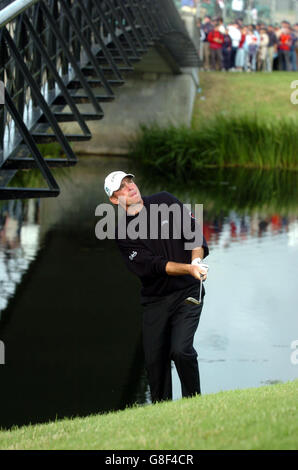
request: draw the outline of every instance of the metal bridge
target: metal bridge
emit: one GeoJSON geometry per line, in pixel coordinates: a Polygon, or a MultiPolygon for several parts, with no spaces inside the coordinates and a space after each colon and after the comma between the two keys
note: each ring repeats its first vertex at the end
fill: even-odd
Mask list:
{"type": "Polygon", "coordinates": [[[125,82],[125,73],[133,70],[134,66],[152,46],[162,47],[180,67],[198,67],[198,57],[196,49],[172,0],[18,0],[12,1],[0,0],[0,78],[4,104],[0,105],[0,200],[58,196],[59,187],[51,171],[52,168],[72,166],[78,161],[69,142],[90,140],[92,136],[87,124],[90,120],[99,120],[105,117],[100,103],[112,101],[115,97],[114,90],[125,82]],[[11,187],[10,183],[17,173],[39,168],[45,182],[45,187],[11,187]],[[57,141],[61,147],[63,158],[43,158],[38,145],[57,141]],[[76,122],[80,130],[76,133],[64,134],[59,123],[76,122]],[[92,104],[92,111],[84,111],[83,103],[92,104]]]}

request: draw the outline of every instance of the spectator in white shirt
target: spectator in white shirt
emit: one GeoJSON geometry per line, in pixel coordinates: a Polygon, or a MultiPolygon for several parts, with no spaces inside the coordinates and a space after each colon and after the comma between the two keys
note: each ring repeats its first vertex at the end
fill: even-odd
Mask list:
{"type": "Polygon", "coordinates": [[[235,58],[239,45],[241,38],[241,32],[238,24],[236,23],[228,26],[228,33],[231,38],[232,42],[231,61],[231,69],[235,71],[235,58]]]}
{"type": "Polygon", "coordinates": [[[248,54],[248,70],[251,71],[256,71],[256,63],[257,53],[259,45],[259,36],[252,25],[248,27],[248,33],[246,37],[245,47],[247,48],[248,54]]]}

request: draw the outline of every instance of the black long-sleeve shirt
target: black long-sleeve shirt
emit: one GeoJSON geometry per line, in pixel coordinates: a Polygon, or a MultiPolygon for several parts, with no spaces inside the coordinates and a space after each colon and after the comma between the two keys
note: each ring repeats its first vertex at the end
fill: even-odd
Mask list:
{"type": "MultiPolygon", "coordinates": [[[[185,230],[183,230],[183,221],[182,210],[184,215],[190,217],[189,223],[192,233],[196,230],[200,229],[198,224],[191,214],[186,214],[185,209],[180,201],[171,194],[166,192],[159,193],[142,197],[144,205],[140,213],[134,216],[127,216],[119,221],[116,231],[116,242],[120,250],[128,269],[140,278],[142,285],[141,295],[148,297],[166,295],[180,289],[186,288],[192,285],[199,285],[199,281],[190,275],[170,276],[165,272],[166,265],[169,261],[190,264],[192,257],[192,250],[185,250],[185,243],[191,243],[190,239],[185,237],[185,230]],[[150,206],[154,204],[159,205],[164,204],[168,207],[176,203],[180,208],[181,219],[175,212],[175,216],[169,211],[167,217],[162,217],[161,212],[155,224],[150,216],[150,206]],[[127,233],[128,227],[141,222],[143,216],[143,223],[147,221],[147,237],[143,239],[139,237],[134,240],[127,236],[123,239],[120,238],[124,228],[127,233]],[[150,230],[157,229],[158,233],[154,236],[150,235],[150,230]]],[[[208,256],[209,250],[204,236],[201,245],[204,249],[204,257],[208,256]]],[[[136,226],[136,234],[138,231],[136,226]]]]}

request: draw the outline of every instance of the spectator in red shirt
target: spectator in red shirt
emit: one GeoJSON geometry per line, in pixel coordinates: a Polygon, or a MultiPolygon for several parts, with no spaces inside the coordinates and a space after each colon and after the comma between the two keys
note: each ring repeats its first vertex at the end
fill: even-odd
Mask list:
{"type": "Polygon", "coordinates": [[[222,68],[222,48],[224,40],[224,36],[223,35],[220,31],[220,24],[216,23],[213,31],[209,32],[208,36],[208,40],[210,48],[210,53],[211,69],[214,70],[221,70],[222,68]]]}
{"type": "Polygon", "coordinates": [[[247,32],[247,28],[243,27],[241,31],[241,38],[238,49],[236,53],[235,60],[235,64],[236,70],[241,71],[242,71],[246,68],[247,64],[247,51],[245,47],[244,49],[244,44],[246,40],[247,32]]]}
{"type": "Polygon", "coordinates": [[[279,36],[278,52],[278,56],[279,70],[284,70],[289,71],[291,70],[290,57],[290,51],[292,43],[292,38],[290,30],[288,26],[284,26],[281,31],[281,33],[279,36]]]}

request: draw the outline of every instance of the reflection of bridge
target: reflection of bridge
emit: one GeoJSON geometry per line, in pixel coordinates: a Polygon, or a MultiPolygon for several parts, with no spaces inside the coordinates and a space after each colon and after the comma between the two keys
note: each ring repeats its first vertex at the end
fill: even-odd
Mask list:
{"type": "Polygon", "coordinates": [[[77,165],[68,169],[59,180],[61,187],[61,196],[57,199],[6,201],[0,209],[7,222],[2,230],[0,219],[0,339],[5,346],[5,366],[1,366],[1,342],[0,347],[0,402],[6,405],[1,408],[0,426],[5,428],[15,425],[49,421],[68,416],[82,416],[126,407],[136,401],[145,402],[146,381],[142,378],[143,364],[140,329],[141,319],[138,290],[134,276],[123,270],[122,260],[113,240],[98,241],[94,235],[94,208],[104,196],[104,191],[98,195],[98,181],[102,179],[107,163],[113,171],[115,163],[106,159],[90,166],[90,159],[86,159],[77,165]]]}
{"type": "Polygon", "coordinates": [[[145,72],[152,69],[152,59],[156,65],[156,52],[167,67],[167,73],[180,74],[182,67],[198,67],[198,59],[195,47],[189,36],[172,0],[18,0],[12,1],[0,0],[0,39],[1,49],[0,80],[5,84],[5,103],[0,110],[0,199],[58,196],[59,188],[50,170],[54,167],[75,165],[76,156],[69,142],[73,141],[79,144],[91,139],[92,133],[86,122],[103,119],[104,114],[102,104],[114,100],[116,95],[115,88],[124,84],[124,74],[132,70],[148,50],[154,46],[155,55],[147,56],[145,72]],[[18,171],[39,168],[49,188],[17,188],[8,186],[18,171]],[[36,144],[58,142],[62,148],[64,158],[43,158],[36,144]]]}

